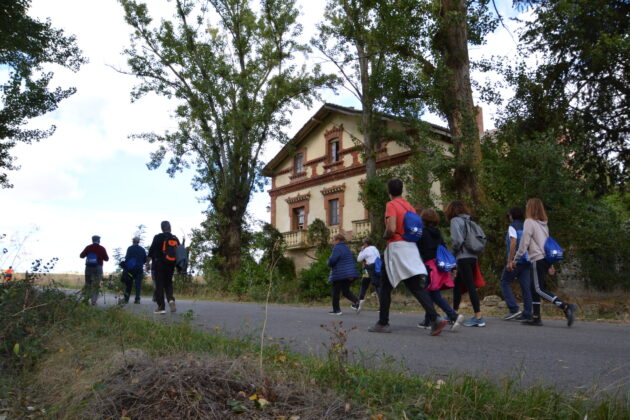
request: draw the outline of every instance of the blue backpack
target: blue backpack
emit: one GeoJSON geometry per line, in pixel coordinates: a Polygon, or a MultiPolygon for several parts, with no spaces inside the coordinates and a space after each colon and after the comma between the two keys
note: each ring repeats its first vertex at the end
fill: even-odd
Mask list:
{"type": "Polygon", "coordinates": [[[437,249],[436,260],[437,269],[442,272],[450,272],[456,267],[457,263],[456,258],[449,252],[447,248],[440,244],[437,249]]]}
{"type": "Polygon", "coordinates": [[[403,222],[404,233],[400,234],[406,242],[418,242],[422,235],[423,227],[423,223],[421,217],[416,213],[412,211],[406,211],[404,215],[403,222]]]}
{"type": "Polygon", "coordinates": [[[545,258],[548,263],[552,264],[562,260],[564,256],[564,251],[560,246],[553,238],[549,236],[545,242],[544,246],[545,258]]]}
{"type": "Polygon", "coordinates": [[[380,257],[377,257],[374,263],[374,270],[375,274],[380,276],[382,271],[382,261],[380,257]]]}
{"type": "Polygon", "coordinates": [[[98,264],[98,257],[96,253],[91,252],[86,255],[86,265],[89,266],[97,266],[98,264]]]}

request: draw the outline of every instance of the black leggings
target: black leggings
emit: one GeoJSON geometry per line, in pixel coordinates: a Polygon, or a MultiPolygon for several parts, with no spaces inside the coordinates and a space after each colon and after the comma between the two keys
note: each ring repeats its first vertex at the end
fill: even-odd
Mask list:
{"type": "Polygon", "coordinates": [[[461,288],[462,284],[466,286],[474,312],[476,313],[480,312],[480,303],[474,282],[474,272],[477,261],[477,258],[463,258],[458,260],[457,261],[457,275],[454,282],[453,295],[453,310],[458,311],[461,301],[461,288]]]}
{"type": "MultiPolygon", "coordinates": [[[[419,302],[426,312],[431,322],[435,321],[438,315],[433,305],[433,303],[425,288],[426,276],[424,280],[422,275],[417,275],[402,281],[410,292],[419,302]]],[[[391,302],[391,295],[393,288],[387,276],[386,270],[383,270],[379,299],[380,303],[379,319],[378,323],[383,326],[389,324],[389,313],[391,302]]]]}
{"type": "Polygon", "coordinates": [[[533,316],[536,318],[540,318],[541,314],[541,297],[550,302],[563,309],[566,307],[566,304],[559,300],[557,296],[549,292],[544,289],[544,281],[550,265],[545,259],[543,259],[532,262],[532,267],[530,271],[531,281],[531,287],[533,316]]]}
{"type": "Polygon", "coordinates": [[[342,280],[339,280],[332,282],[332,301],[333,311],[340,311],[340,293],[354,304],[358,303],[358,299],[355,296],[350,289],[351,281],[346,279],[342,280]]]}
{"type": "Polygon", "coordinates": [[[380,276],[375,274],[374,268],[374,264],[370,264],[365,267],[370,277],[363,277],[361,282],[361,286],[359,294],[359,299],[362,300],[364,299],[370,284],[372,284],[376,290],[377,294],[380,294],[380,276]]]}

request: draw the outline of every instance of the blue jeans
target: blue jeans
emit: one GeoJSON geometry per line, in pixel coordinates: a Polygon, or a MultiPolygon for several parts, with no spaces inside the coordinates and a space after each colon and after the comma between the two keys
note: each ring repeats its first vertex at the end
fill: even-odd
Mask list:
{"type": "Polygon", "coordinates": [[[532,317],[532,302],[531,285],[530,272],[531,264],[517,264],[514,270],[511,272],[504,268],[501,279],[500,284],[504,300],[511,313],[519,312],[519,307],[516,301],[510,286],[514,279],[518,278],[523,298],[523,316],[528,317],[532,317]]]}

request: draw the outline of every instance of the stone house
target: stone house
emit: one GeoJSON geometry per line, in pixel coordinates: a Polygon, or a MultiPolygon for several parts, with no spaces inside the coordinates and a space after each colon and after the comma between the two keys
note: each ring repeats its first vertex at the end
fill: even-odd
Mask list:
{"type": "MultiPolygon", "coordinates": [[[[311,248],[306,235],[309,223],[318,218],[324,221],[333,235],[340,231],[344,232],[348,240],[360,240],[369,234],[370,228],[367,211],[359,200],[361,182],[366,179],[366,168],[361,156],[360,142],[362,138],[360,127],[361,110],[331,104],[324,104],[304,125],[297,133],[263,169],[263,174],[271,178],[271,188],[268,192],[271,199],[271,224],[283,234],[287,244],[287,255],[293,258],[298,271],[312,260],[306,256],[306,251],[311,248]]],[[[403,164],[413,152],[393,141],[385,141],[377,154],[377,168],[403,164]]],[[[404,126],[392,116],[382,115],[382,122],[391,130],[404,130],[404,126]]],[[[430,127],[445,144],[450,144],[448,129],[435,125],[430,127]]],[[[433,185],[434,192],[439,192],[439,185],[433,185]]]]}

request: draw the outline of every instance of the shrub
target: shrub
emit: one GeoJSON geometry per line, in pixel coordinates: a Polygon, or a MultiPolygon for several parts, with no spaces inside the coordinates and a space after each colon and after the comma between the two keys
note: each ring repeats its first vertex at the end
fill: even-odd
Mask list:
{"type": "Polygon", "coordinates": [[[330,257],[331,251],[328,249],[320,251],[316,254],[316,260],[307,268],[301,270],[300,274],[299,291],[299,295],[301,299],[310,300],[319,299],[330,295],[330,284],[328,281],[330,269],[327,265],[328,258],[330,257]]]}

